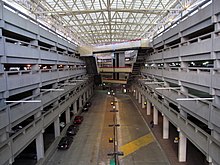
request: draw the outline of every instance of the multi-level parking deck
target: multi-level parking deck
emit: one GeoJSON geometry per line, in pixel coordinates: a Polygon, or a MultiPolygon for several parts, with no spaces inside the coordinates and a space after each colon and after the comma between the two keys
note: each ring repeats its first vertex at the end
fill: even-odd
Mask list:
{"type": "Polygon", "coordinates": [[[16,163],[15,159],[30,143],[35,142],[35,146],[37,161],[45,158],[54,150],[56,145],[50,145],[50,147],[45,145],[46,135],[49,126],[53,126],[53,139],[59,138],[62,129],[61,122],[64,122],[66,126],[70,121],[70,116],[78,113],[83,105],[91,96],[93,92],[93,85],[91,82],[92,79],[86,75],[86,69],[85,62],[75,55],[78,54],[77,46],[72,42],[67,40],[57,33],[48,29],[43,25],[35,21],[30,17],[11,7],[1,1],[0,12],[0,101],[0,164],[9,164],[16,163]]]}
{"type": "Polygon", "coordinates": [[[155,117],[158,114],[157,110],[176,126],[180,134],[181,149],[179,149],[179,161],[186,161],[186,149],[185,151],[186,142],[181,142],[181,139],[188,139],[205,155],[208,161],[218,165],[220,162],[219,156],[220,148],[220,124],[219,120],[220,116],[220,98],[219,73],[220,65],[219,60],[220,47],[219,43],[220,38],[219,31],[220,18],[219,1],[215,0],[210,3],[201,6],[190,15],[179,21],[170,29],[165,31],[152,40],[153,52],[147,55],[145,67],[142,70],[143,80],[139,80],[139,85],[134,85],[134,88],[143,96],[143,100],[148,100],[148,104],[155,106],[155,117]]]}

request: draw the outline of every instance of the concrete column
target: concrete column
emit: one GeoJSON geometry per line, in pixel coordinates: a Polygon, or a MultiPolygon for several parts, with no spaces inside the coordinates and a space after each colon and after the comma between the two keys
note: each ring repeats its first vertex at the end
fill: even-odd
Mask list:
{"type": "Polygon", "coordinates": [[[73,104],[73,113],[76,114],[77,114],[77,102],[76,100],[73,104]]]}
{"type": "Polygon", "coordinates": [[[68,107],[65,113],[66,119],[66,124],[70,122],[70,108],[68,107]]]}
{"type": "Polygon", "coordinates": [[[90,95],[89,93],[90,97],[92,94],[92,88],[90,88],[89,91],[90,95]]]}
{"type": "Polygon", "coordinates": [[[220,141],[220,132],[219,134],[216,130],[212,130],[211,133],[212,136],[219,141],[220,141]]]}
{"type": "Polygon", "coordinates": [[[138,103],[141,103],[141,93],[139,91],[138,99],[138,103]]]}
{"type": "Polygon", "coordinates": [[[83,100],[82,94],[79,98],[79,108],[83,107],[82,106],[82,98],[83,100]]]}
{"type": "Polygon", "coordinates": [[[38,71],[40,69],[38,64],[34,65],[32,65],[31,68],[32,71],[38,71]]]}
{"type": "Polygon", "coordinates": [[[89,99],[89,91],[87,91],[86,94],[86,99],[89,99]]]}
{"type": "MultiPolygon", "coordinates": [[[[118,57],[119,61],[118,63],[119,65],[117,66],[122,67],[126,66],[125,65],[125,52],[121,52],[118,54],[119,58],[118,57]]],[[[125,73],[118,73],[119,75],[119,79],[125,79],[125,73]]]]}
{"type": "Polygon", "coordinates": [[[83,95],[83,103],[87,102],[86,101],[86,91],[83,95]]]}
{"type": "Polygon", "coordinates": [[[154,105],[153,112],[153,119],[154,125],[158,125],[158,111],[154,105]]]}
{"type": "Polygon", "coordinates": [[[3,132],[0,136],[0,142],[2,142],[6,140],[7,140],[8,136],[6,132],[4,134],[3,132]]]}
{"type": "Polygon", "coordinates": [[[60,120],[58,116],[57,118],[54,122],[54,126],[55,138],[59,136],[60,136],[60,120]]]}
{"type": "Polygon", "coordinates": [[[145,96],[142,96],[142,108],[145,108],[145,96]]]}
{"type": "Polygon", "coordinates": [[[150,115],[151,113],[151,104],[149,100],[147,100],[147,115],[150,115]]]}
{"type": "Polygon", "coordinates": [[[35,119],[41,116],[41,111],[37,112],[34,116],[35,119]]]}
{"type": "Polygon", "coordinates": [[[138,91],[136,89],[136,97],[134,98],[138,99],[138,91]]]}
{"type": "Polygon", "coordinates": [[[169,121],[165,115],[163,115],[163,139],[168,139],[169,137],[169,121]]]}
{"type": "Polygon", "coordinates": [[[37,160],[38,160],[44,157],[44,144],[43,133],[39,133],[36,139],[36,146],[37,156],[37,160]]]}
{"type": "Polygon", "coordinates": [[[179,141],[178,145],[179,143],[178,150],[178,158],[179,162],[185,162],[186,160],[186,151],[187,143],[187,139],[184,134],[180,131],[179,134],[179,141]]]}
{"type": "Polygon", "coordinates": [[[181,108],[180,113],[180,114],[186,118],[187,118],[187,113],[183,110],[181,108]]]}
{"type": "Polygon", "coordinates": [[[91,88],[91,95],[92,95],[94,91],[92,86],[91,88]]]}

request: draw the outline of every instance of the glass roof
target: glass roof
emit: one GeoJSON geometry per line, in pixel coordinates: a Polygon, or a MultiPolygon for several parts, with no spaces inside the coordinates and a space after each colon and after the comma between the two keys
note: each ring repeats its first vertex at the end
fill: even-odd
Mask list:
{"type": "Polygon", "coordinates": [[[44,20],[55,29],[59,29],[69,38],[71,38],[81,44],[90,44],[95,45],[110,44],[118,42],[122,42],[144,38],[152,38],[154,35],[168,26],[191,6],[198,2],[200,0],[14,0],[14,2],[18,3],[35,15],[38,20],[44,20]]]}

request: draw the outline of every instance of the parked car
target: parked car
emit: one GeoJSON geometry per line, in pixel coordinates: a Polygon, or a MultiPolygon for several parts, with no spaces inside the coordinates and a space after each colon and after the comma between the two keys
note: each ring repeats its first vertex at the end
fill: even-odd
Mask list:
{"type": "Polygon", "coordinates": [[[58,149],[60,150],[64,150],[68,149],[71,145],[73,141],[73,138],[69,136],[64,136],[66,137],[63,137],[60,141],[58,145],[58,149]]]}
{"type": "Polygon", "coordinates": [[[70,125],[67,130],[66,133],[67,136],[72,136],[76,135],[77,131],[78,133],[79,127],[78,125],[70,125]]]}
{"type": "Polygon", "coordinates": [[[89,102],[86,102],[86,106],[89,107],[91,107],[92,103],[91,105],[91,102],[87,101],[89,102]]]}
{"type": "Polygon", "coordinates": [[[83,116],[75,116],[74,120],[74,124],[81,124],[83,120],[83,116]]]}
{"type": "Polygon", "coordinates": [[[83,112],[88,111],[88,107],[89,106],[85,105],[84,106],[82,109],[83,112]]]}

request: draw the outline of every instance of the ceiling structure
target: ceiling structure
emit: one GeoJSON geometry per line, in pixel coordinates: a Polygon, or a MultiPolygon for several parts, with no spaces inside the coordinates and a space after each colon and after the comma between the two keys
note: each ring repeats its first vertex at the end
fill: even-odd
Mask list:
{"type": "Polygon", "coordinates": [[[202,2],[198,0],[12,0],[22,6],[27,10],[31,12],[37,20],[46,22],[53,30],[61,32],[65,36],[80,45],[99,45],[136,40],[143,38],[151,39],[156,34],[161,31],[186,12],[192,6],[196,6],[195,4],[202,2]]]}

